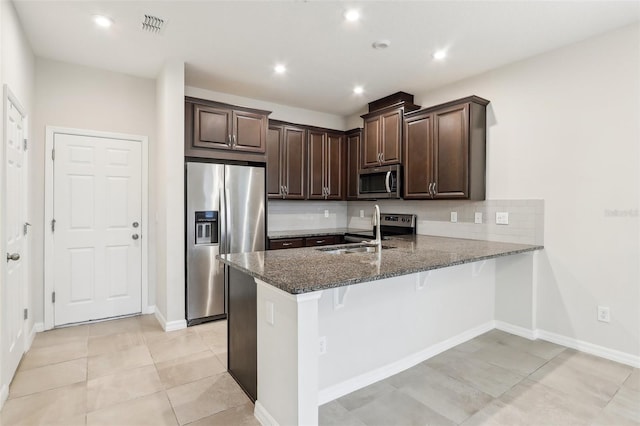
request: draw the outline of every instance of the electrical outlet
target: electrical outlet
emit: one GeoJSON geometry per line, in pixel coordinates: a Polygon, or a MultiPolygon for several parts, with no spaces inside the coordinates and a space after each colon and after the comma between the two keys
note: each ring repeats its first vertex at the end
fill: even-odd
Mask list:
{"type": "Polygon", "coordinates": [[[450,214],[450,221],[453,223],[457,222],[457,212],[453,211],[450,214]]]}
{"type": "Polygon", "coordinates": [[[482,224],[482,212],[475,212],[474,220],[475,224],[482,224]]]}
{"type": "Polygon", "coordinates": [[[508,225],[509,223],[509,213],[507,212],[496,212],[496,224],[504,225],[508,225]]]}
{"type": "Polygon", "coordinates": [[[326,354],[327,350],[327,341],[326,336],[323,336],[319,338],[319,354],[321,355],[326,354]]]}
{"type": "Polygon", "coordinates": [[[329,217],[329,210],[324,210],[324,217],[327,218],[329,217]]]}
{"type": "Polygon", "coordinates": [[[598,321],[609,323],[610,321],[610,308],[605,306],[598,306],[598,321]]]}
{"type": "Polygon", "coordinates": [[[364,218],[364,210],[360,210],[359,212],[359,216],[360,218],[364,218]]]}
{"type": "Polygon", "coordinates": [[[274,325],[274,321],[275,317],[274,312],[274,303],[271,301],[266,300],[268,301],[265,301],[265,320],[268,324],[273,325],[274,325]]]}

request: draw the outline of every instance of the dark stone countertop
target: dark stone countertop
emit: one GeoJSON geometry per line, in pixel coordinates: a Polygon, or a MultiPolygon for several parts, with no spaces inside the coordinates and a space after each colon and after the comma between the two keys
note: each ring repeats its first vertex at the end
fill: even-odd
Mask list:
{"type": "Polygon", "coordinates": [[[343,235],[349,233],[372,235],[373,233],[372,229],[358,229],[342,227],[341,228],[319,229],[294,230],[284,231],[272,231],[268,232],[268,238],[272,239],[289,238],[316,237],[331,235],[343,235]]]}
{"type": "Polygon", "coordinates": [[[298,294],[409,274],[542,249],[542,246],[417,235],[413,238],[393,238],[383,242],[383,246],[392,247],[379,253],[330,254],[321,250],[330,247],[342,247],[349,246],[344,244],[333,246],[315,247],[220,255],[221,261],[239,270],[291,294],[298,294]]]}

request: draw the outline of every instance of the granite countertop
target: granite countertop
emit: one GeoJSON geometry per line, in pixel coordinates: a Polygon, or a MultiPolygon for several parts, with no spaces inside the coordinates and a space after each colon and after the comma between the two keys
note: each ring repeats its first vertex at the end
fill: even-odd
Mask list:
{"type": "Polygon", "coordinates": [[[285,238],[295,238],[310,237],[332,235],[343,235],[349,233],[363,234],[368,235],[373,233],[372,229],[358,229],[342,227],[341,228],[321,229],[292,230],[286,231],[272,231],[268,232],[268,238],[272,239],[285,238]]]}
{"type": "Polygon", "coordinates": [[[379,253],[366,253],[332,254],[321,250],[330,247],[343,247],[348,245],[324,246],[320,250],[316,247],[220,255],[221,261],[256,278],[291,294],[298,294],[392,277],[467,263],[542,249],[542,246],[416,235],[414,239],[391,239],[383,242],[383,246],[388,248],[379,253]]]}

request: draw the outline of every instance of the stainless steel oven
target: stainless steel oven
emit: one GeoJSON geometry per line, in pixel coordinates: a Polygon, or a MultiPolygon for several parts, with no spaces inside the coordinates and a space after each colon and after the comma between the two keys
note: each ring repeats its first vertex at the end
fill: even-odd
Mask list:
{"type": "Polygon", "coordinates": [[[362,169],[359,171],[358,194],[358,199],[386,199],[401,198],[401,172],[399,164],[398,165],[385,166],[367,169],[362,169]]]}

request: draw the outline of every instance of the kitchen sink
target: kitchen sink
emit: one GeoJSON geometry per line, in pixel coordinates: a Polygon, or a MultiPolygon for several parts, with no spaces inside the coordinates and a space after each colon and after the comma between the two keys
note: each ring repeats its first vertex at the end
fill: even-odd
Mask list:
{"type": "MultiPolygon", "coordinates": [[[[339,247],[319,248],[315,249],[329,254],[338,254],[365,253],[373,253],[377,252],[378,245],[360,244],[362,245],[356,245],[339,247]]],[[[382,245],[381,247],[383,250],[392,248],[394,247],[382,245]]]]}

